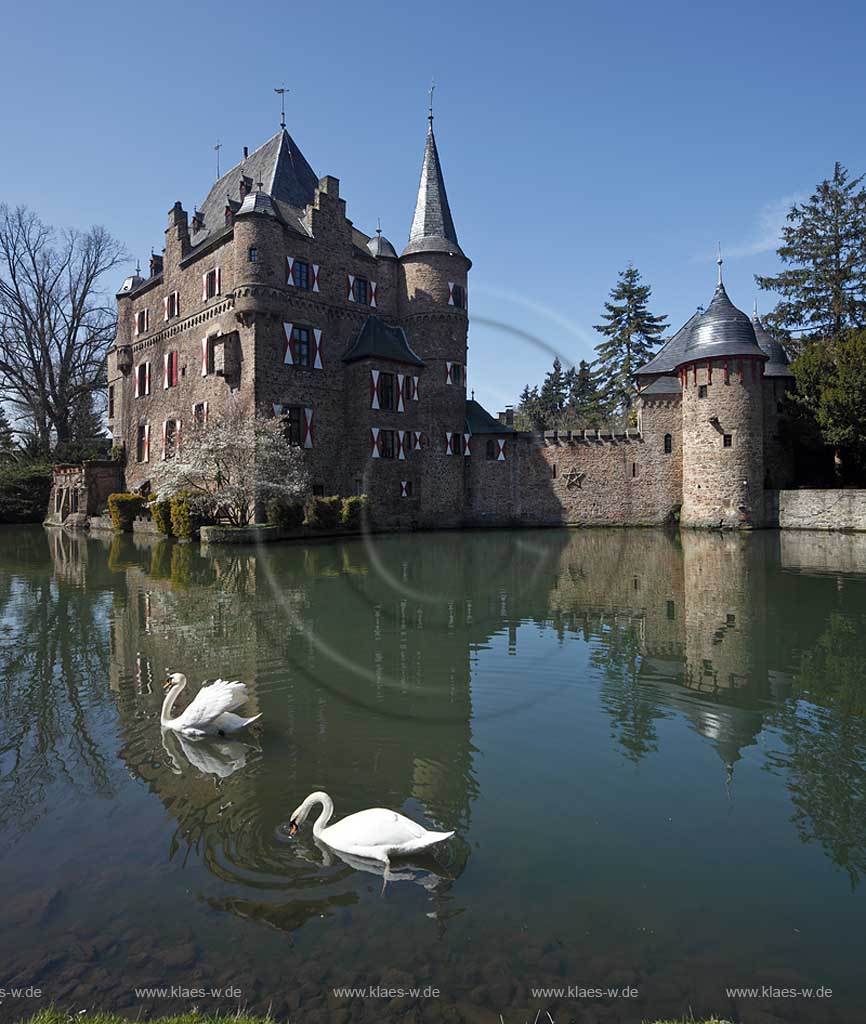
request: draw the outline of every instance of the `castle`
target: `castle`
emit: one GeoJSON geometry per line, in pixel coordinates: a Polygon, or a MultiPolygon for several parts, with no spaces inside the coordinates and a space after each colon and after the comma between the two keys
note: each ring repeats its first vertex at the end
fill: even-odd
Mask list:
{"type": "Polygon", "coordinates": [[[765,489],[787,485],[792,465],[783,434],[783,397],[791,375],[783,349],[729,301],[721,279],[708,309],[695,314],[637,374],[639,427],[617,435],[586,431],[520,434],[506,412],[496,418],[466,394],[469,259],[460,247],[447,195],[430,112],[414,218],[401,255],[380,231],[366,235],[349,220],[337,177],[317,177],[283,123],[278,133],[219,178],[191,219],[178,201],[169,212],[164,253],[151,259],[149,277],[128,277],[119,293],[117,337],[108,359],[108,422],[115,445],[123,451],[123,482],[105,464],[57,467],[48,522],[63,522],[70,512],[95,515],[112,489],[147,489],[159,461],[172,457],[185,431],[234,410],[250,416],[284,415],[291,440],[305,451],[314,494],[370,494],[380,522],[396,529],[518,524],[657,525],[680,517],[683,525],[734,528],[766,525],[765,489]]]}

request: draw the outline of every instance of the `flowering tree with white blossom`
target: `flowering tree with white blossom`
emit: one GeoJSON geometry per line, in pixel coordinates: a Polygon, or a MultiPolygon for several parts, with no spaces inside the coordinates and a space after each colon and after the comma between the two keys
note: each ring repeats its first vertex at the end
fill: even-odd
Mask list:
{"type": "Polygon", "coordinates": [[[235,410],[220,419],[185,431],[154,472],[153,479],[158,499],[165,500],[184,492],[195,506],[211,515],[239,527],[247,526],[253,520],[257,506],[272,500],[295,501],[303,499],[309,491],[308,475],[302,449],[290,442],[285,417],[259,418],[235,410]]]}

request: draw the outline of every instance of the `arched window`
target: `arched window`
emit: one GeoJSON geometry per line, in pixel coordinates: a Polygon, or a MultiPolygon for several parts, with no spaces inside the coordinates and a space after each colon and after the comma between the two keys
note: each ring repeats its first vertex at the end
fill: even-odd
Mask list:
{"type": "Polygon", "coordinates": [[[664,451],[666,455],[672,453],[672,435],[668,433],[664,435],[664,451]]]}

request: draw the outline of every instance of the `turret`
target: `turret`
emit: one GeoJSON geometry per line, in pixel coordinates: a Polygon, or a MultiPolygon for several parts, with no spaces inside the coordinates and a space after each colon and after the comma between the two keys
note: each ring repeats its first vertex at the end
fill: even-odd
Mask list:
{"type": "Polygon", "coordinates": [[[708,308],[693,325],[677,365],[682,387],[683,437],[683,501],[681,522],[684,526],[742,528],[764,525],[764,480],[763,371],[769,356],[758,345],[751,319],[732,304],[722,284],[720,256],[718,287],[708,308]]]}

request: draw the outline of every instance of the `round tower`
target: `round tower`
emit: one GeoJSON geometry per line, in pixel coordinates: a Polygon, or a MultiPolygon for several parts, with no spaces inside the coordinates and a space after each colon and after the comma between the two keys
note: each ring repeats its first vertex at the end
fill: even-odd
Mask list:
{"type": "Polygon", "coordinates": [[[399,309],[412,347],[425,362],[420,384],[419,426],[429,440],[423,482],[425,510],[431,524],[456,526],[462,521],[464,486],[464,437],[466,429],[466,374],[468,326],[467,303],[467,275],[472,263],[460,248],[448,200],[434,134],[431,110],[416,206],[407,246],[398,260],[399,309]]]}
{"type": "Polygon", "coordinates": [[[763,370],[768,357],[758,344],[750,318],[732,304],[722,284],[720,256],[718,286],[709,307],[694,324],[678,365],[682,389],[683,442],[683,503],[680,522],[684,526],[741,529],[764,525],[764,419],[763,370]]]}

